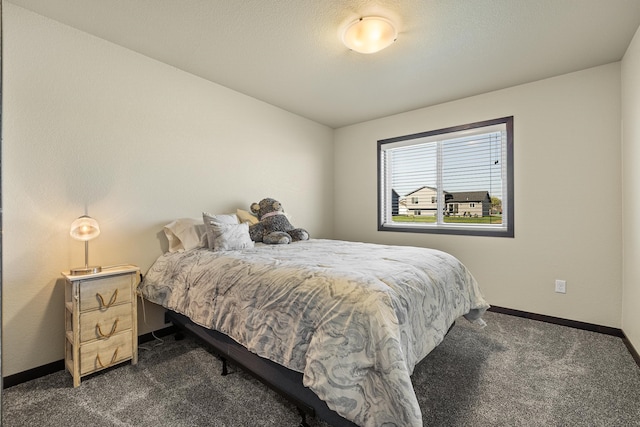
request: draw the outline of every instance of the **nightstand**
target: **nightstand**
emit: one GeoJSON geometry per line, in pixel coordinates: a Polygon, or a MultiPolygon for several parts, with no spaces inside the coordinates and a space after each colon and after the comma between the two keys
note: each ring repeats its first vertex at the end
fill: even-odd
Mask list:
{"type": "Polygon", "coordinates": [[[73,377],[74,387],[80,386],[81,377],[129,360],[135,365],[137,361],[137,310],[136,291],[140,269],[133,265],[124,265],[104,269],[99,273],[80,275],[72,275],[68,272],[62,273],[66,280],[65,287],[65,365],[73,377]]]}

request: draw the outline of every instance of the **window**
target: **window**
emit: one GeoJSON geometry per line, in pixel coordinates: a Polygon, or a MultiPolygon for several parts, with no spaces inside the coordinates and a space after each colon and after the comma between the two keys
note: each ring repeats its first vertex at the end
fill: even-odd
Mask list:
{"type": "Polygon", "coordinates": [[[513,184],[513,116],[503,118],[388,139],[378,141],[378,230],[383,231],[396,231],[514,237],[513,184]],[[425,198],[434,204],[433,208],[417,214],[412,205],[425,198]]]}

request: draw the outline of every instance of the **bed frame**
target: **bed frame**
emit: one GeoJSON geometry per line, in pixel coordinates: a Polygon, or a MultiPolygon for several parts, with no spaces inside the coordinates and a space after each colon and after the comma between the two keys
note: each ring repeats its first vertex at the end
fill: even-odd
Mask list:
{"type": "MultiPolygon", "coordinates": [[[[196,324],[187,317],[167,309],[165,313],[165,323],[173,323],[180,331],[184,331],[199,338],[209,345],[223,362],[221,375],[225,376],[228,372],[227,361],[241,367],[296,406],[301,417],[299,427],[309,427],[306,421],[307,416],[316,417],[328,423],[334,427],[359,427],[355,424],[344,418],[328,407],[326,403],[308,388],[303,385],[303,374],[289,369],[270,360],[261,357],[250,351],[223,333],[196,324]]],[[[455,321],[444,336],[448,335],[455,324],[455,321]]],[[[179,331],[175,338],[180,340],[179,335],[179,331]]]]}
{"type": "Polygon", "coordinates": [[[228,375],[227,361],[243,368],[272,389],[280,394],[296,406],[301,417],[300,427],[309,427],[306,421],[306,416],[317,417],[335,427],[357,427],[357,425],[339,415],[328,407],[326,403],[308,388],[303,385],[303,374],[289,369],[279,364],[254,354],[223,333],[197,325],[187,317],[167,309],[165,316],[166,323],[171,322],[180,330],[196,336],[207,343],[221,359],[223,363],[222,375],[228,375]]]}

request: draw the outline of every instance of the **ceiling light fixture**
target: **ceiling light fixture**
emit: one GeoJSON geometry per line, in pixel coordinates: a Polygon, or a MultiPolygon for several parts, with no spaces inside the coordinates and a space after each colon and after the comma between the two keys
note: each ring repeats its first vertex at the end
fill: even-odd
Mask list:
{"type": "Polygon", "coordinates": [[[345,29],[342,34],[342,41],[351,50],[361,53],[368,54],[377,52],[391,45],[397,38],[397,31],[390,20],[380,17],[363,17],[350,23],[345,29]]]}

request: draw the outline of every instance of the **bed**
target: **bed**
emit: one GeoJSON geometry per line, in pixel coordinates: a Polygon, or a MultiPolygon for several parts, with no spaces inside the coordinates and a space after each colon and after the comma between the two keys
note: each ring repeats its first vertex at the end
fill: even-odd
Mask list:
{"type": "Polygon", "coordinates": [[[159,257],[146,274],[139,288],[144,298],[169,310],[171,320],[191,330],[212,344],[225,357],[229,356],[280,392],[289,396],[299,409],[339,426],[388,427],[422,427],[422,415],[410,380],[414,367],[442,341],[450,327],[461,316],[481,324],[481,316],[488,307],[473,276],[454,256],[432,249],[316,239],[284,245],[258,245],[238,250],[216,251],[200,248],[165,254],[159,257]]]}

